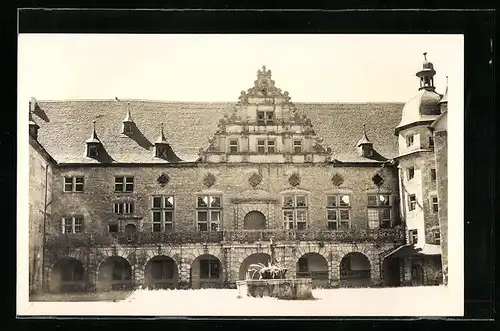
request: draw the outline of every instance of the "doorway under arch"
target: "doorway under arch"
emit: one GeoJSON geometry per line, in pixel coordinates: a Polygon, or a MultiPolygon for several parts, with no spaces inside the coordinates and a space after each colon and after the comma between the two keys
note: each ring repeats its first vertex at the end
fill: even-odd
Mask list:
{"type": "Polygon", "coordinates": [[[191,287],[195,289],[204,288],[223,288],[223,275],[222,264],[220,260],[216,257],[212,255],[208,254],[204,254],[199,256],[192,262],[190,271],[191,287]]]}
{"type": "Polygon", "coordinates": [[[312,252],[305,254],[298,259],[296,268],[297,272],[296,274],[297,278],[311,278],[313,287],[328,287],[328,263],[326,259],[321,255],[317,253],[312,252]]]}
{"type": "Polygon", "coordinates": [[[116,256],[106,258],[99,267],[98,274],[98,279],[97,286],[98,290],[104,291],[117,290],[128,290],[132,289],[133,285],[132,278],[132,270],[131,266],[127,260],[122,257],[116,256]]]}
{"type": "Polygon", "coordinates": [[[363,254],[358,252],[352,252],[345,255],[342,259],[340,265],[340,281],[341,285],[349,287],[361,287],[370,285],[371,281],[371,267],[369,259],[363,254]]]}
{"type": "Polygon", "coordinates": [[[150,289],[174,289],[178,287],[178,267],[175,261],[171,257],[160,255],[152,258],[148,261],[145,267],[144,277],[145,281],[145,285],[150,289]]]}
{"type": "Polygon", "coordinates": [[[265,215],[258,211],[249,211],[245,216],[243,222],[243,228],[246,230],[262,230],[266,229],[266,219],[265,215]]]}
{"type": "Polygon", "coordinates": [[[418,264],[413,264],[411,268],[411,285],[414,286],[420,286],[424,285],[424,272],[422,267],[418,264]]]}
{"type": "Polygon", "coordinates": [[[52,269],[51,275],[50,290],[52,292],[77,292],[84,291],[86,286],[85,275],[84,267],[82,262],[74,258],[67,257],[59,260],[55,263],[52,269]]]}

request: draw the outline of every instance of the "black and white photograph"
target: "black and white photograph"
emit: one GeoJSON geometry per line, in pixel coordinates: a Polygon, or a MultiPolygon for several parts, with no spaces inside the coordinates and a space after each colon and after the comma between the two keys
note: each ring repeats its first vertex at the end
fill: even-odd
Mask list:
{"type": "Polygon", "coordinates": [[[463,316],[463,141],[464,55],[462,35],[415,34],[20,34],[18,38],[18,218],[17,307],[19,315],[270,316],[463,316]]]}

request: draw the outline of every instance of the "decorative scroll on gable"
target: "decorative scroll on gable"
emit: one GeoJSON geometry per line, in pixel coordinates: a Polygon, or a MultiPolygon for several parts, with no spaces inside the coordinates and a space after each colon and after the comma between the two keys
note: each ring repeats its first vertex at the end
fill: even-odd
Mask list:
{"type": "Polygon", "coordinates": [[[257,73],[257,80],[254,81],[254,85],[246,91],[242,91],[232,111],[219,120],[214,136],[208,140],[207,148],[199,150],[199,161],[221,163],[219,162],[283,163],[307,163],[330,162],[332,150],[324,144],[322,137],[316,135],[310,119],[304,114],[297,111],[288,92],[276,87],[275,82],[272,78],[272,72],[264,66],[257,73]]]}

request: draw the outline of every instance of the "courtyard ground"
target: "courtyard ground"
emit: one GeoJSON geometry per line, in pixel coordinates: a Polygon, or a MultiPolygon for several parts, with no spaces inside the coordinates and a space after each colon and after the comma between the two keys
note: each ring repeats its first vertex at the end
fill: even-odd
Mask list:
{"type": "Polygon", "coordinates": [[[317,300],[301,301],[286,301],[268,297],[262,298],[253,298],[249,297],[238,299],[236,290],[224,289],[180,290],[138,290],[127,296],[121,301],[113,302],[28,302],[23,311],[31,315],[70,315],[74,316],[97,315],[186,316],[395,316],[456,316],[462,313],[461,309],[463,301],[459,294],[443,286],[425,287],[346,289],[317,289],[312,292],[317,300]]]}

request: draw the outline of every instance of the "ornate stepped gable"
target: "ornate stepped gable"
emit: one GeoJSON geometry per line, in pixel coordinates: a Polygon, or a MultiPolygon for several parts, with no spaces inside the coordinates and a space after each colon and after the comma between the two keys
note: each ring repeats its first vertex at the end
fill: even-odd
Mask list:
{"type": "Polygon", "coordinates": [[[310,162],[328,162],[331,158],[331,149],[324,144],[322,138],[315,133],[310,119],[304,114],[297,111],[287,91],[283,92],[275,86],[275,82],[271,78],[271,70],[267,70],[264,65],[257,73],[257,78],[254,82],[254,86],[242,92],[231,114],[227,114],[219,121],[217,130],[214,136],[210,138],[208,148],[199,150],[200,161],[213,163],[224,162],[278,163],[291,162],[295,163],[310,162]]]}

